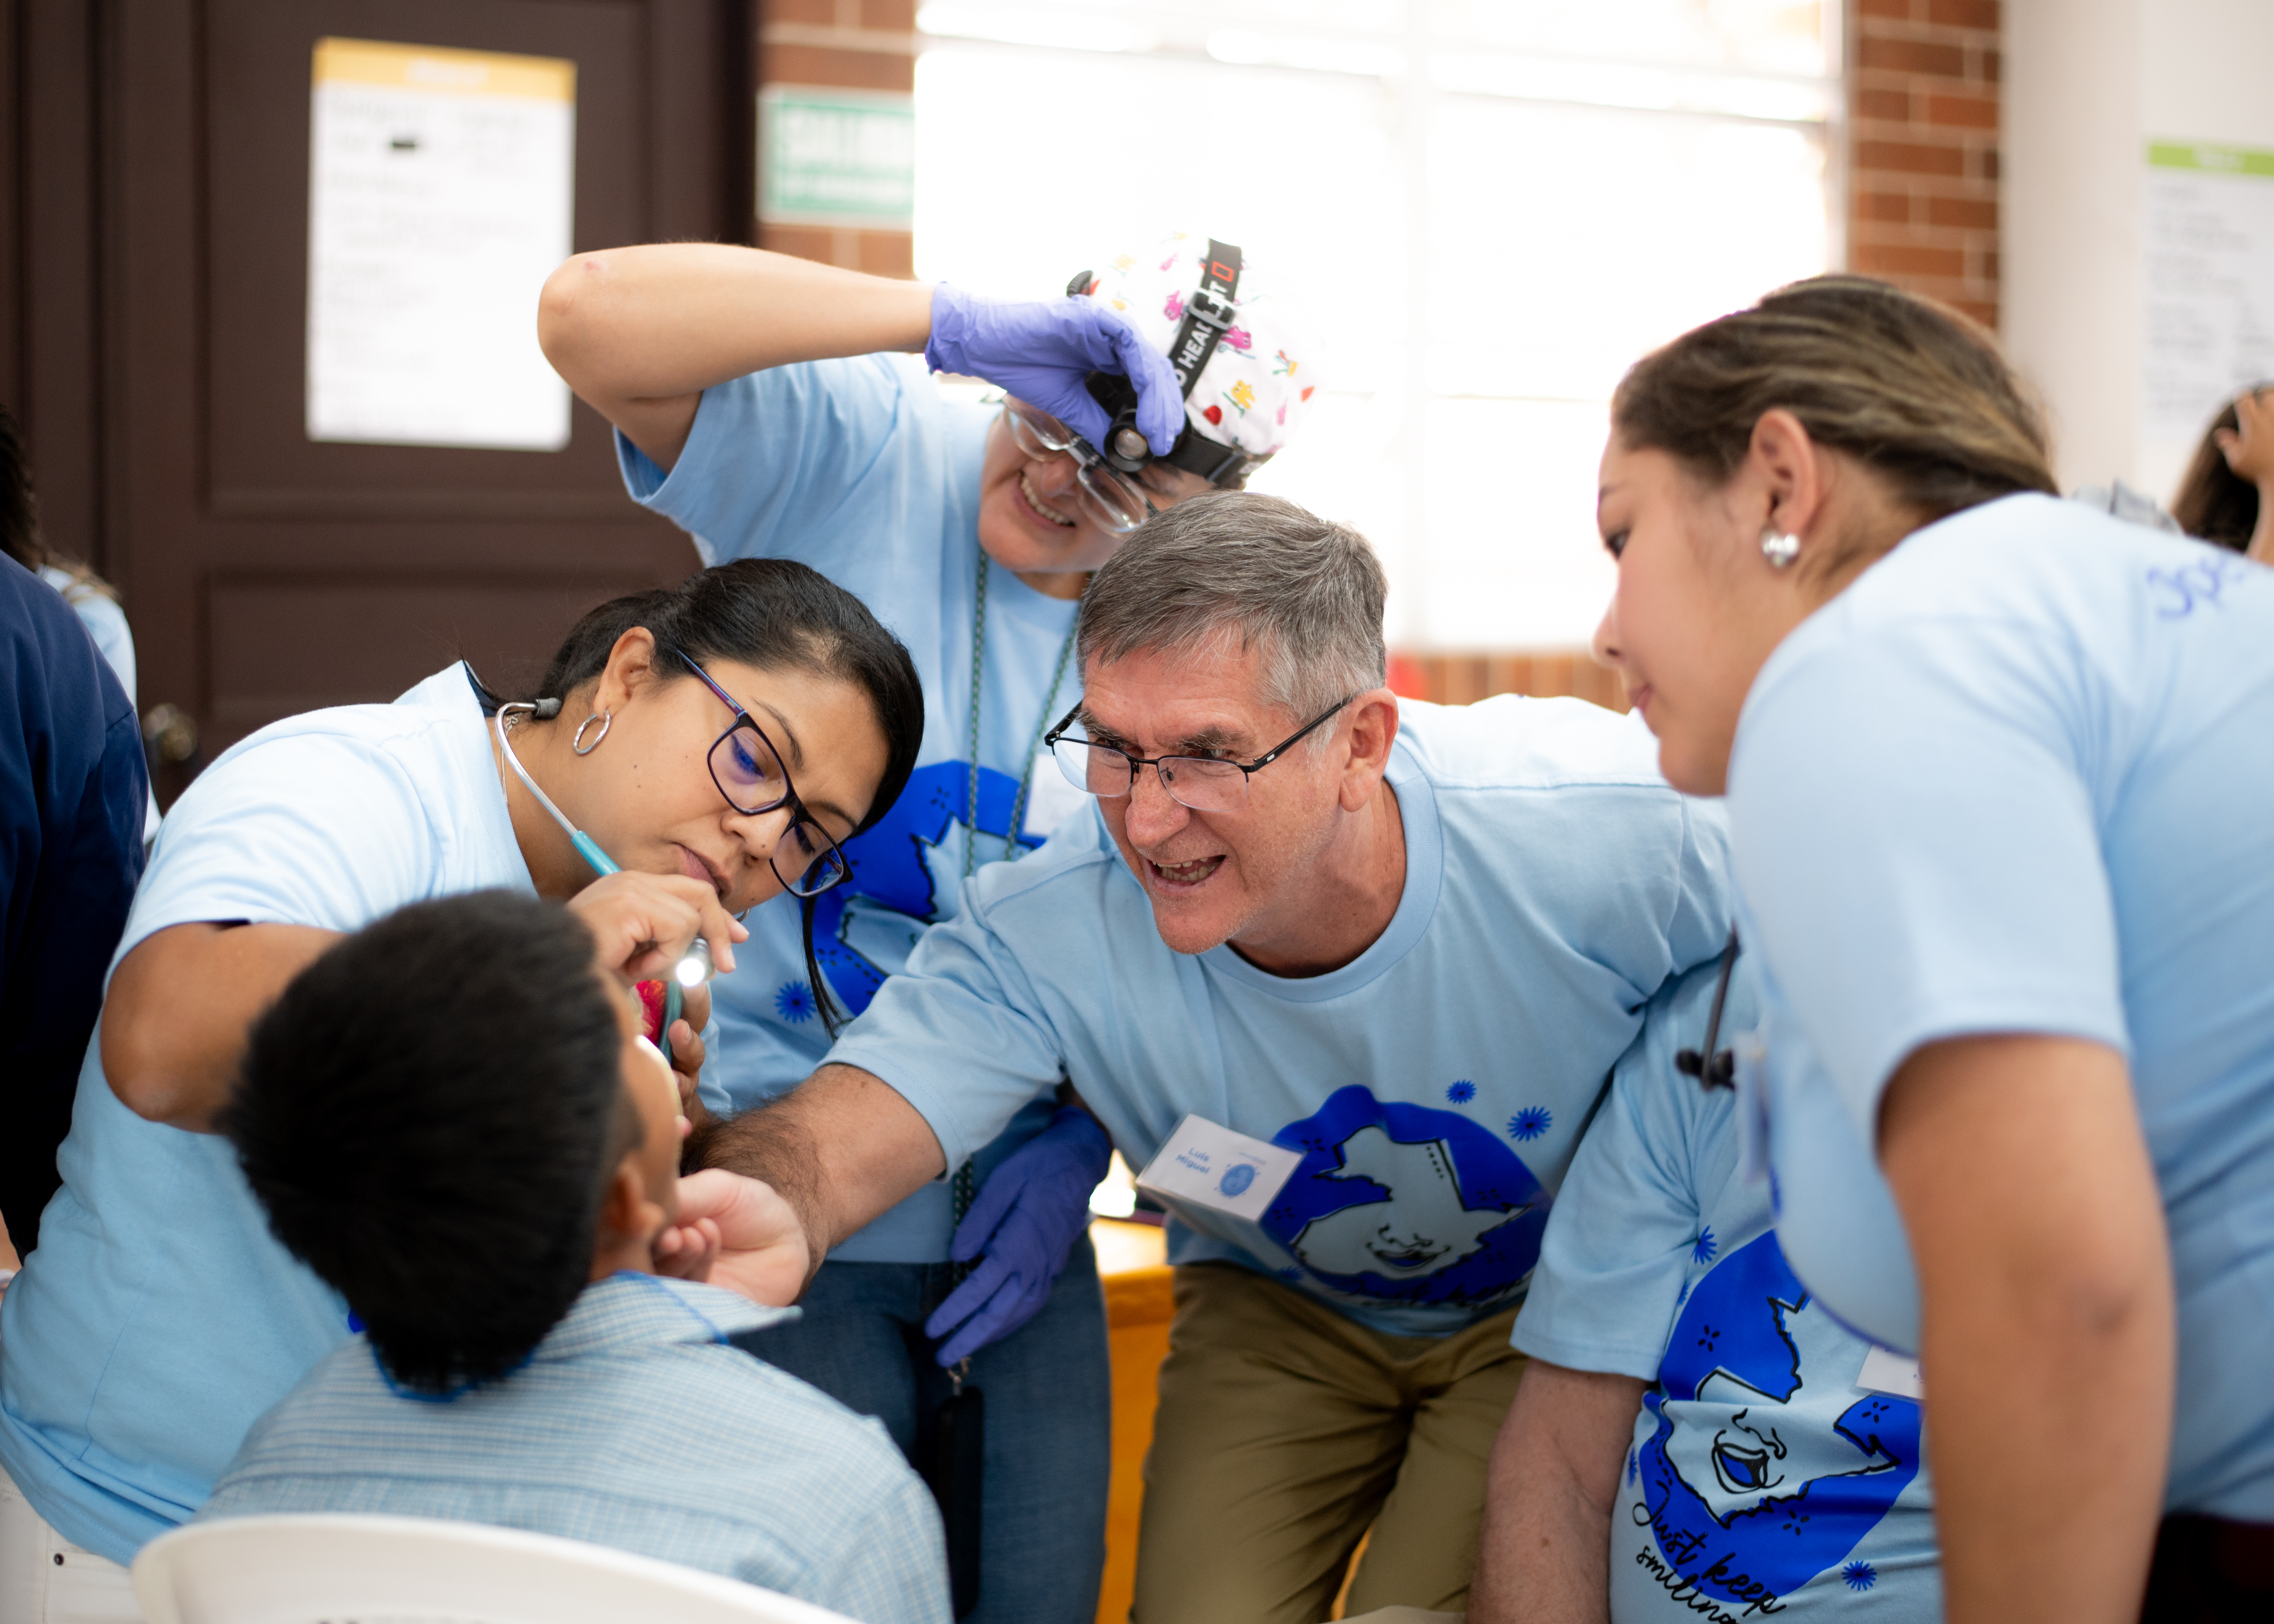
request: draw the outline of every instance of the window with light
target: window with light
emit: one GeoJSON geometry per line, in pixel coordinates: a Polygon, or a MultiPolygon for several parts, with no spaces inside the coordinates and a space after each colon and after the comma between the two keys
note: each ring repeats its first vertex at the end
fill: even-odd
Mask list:
{"type": "Polygon", "coordinates": [[[1837,261],[1831,132],[1841,116],[1836,6],[1763,0],[930,0],[918,12],[916,272],[991,293],[1046,297],[1089,265],[1178,229],[1237,243],[1302,305],[1321,342],[1321,393],[1298,439],[1251,483],[1361,528],[1389,568],[1392,644],[1412,650],[1574,648],[1586,643],[1608,594],[1612,574],[1593,526],[1595,478],[1611,388],[1634,358],[1684,329],[1837,261]]]}

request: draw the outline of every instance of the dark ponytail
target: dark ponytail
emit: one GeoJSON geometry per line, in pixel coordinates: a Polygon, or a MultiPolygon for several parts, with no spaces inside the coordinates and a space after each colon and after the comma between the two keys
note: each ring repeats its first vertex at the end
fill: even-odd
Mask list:
{"type": "MultiPolygon", "coordinates": [[[[925,725],[922,688],[908,651],[857,598],[802,563],[764,558],[741,560],[707,568],[672,587],[618,598],[591,610],[571,628],[533,695],[542,717],[556,714],[576,688],[598,679],[622,634],[635,628],[647,628],[662,649],[680,650],[697,661],[729,660],[767,671],[800,671],[852,684],[867,696],[887,748],[886,767],[856,836],[886,816],[913,773],[925,725]]],[[[804,951],[817,1009],[832,1035],[839,1026],[813,945],[813,904],[802,905],[804,951]]],[[[663,661],[653,673],[664,682],[694,678],[679,661],[663,661]]]]}

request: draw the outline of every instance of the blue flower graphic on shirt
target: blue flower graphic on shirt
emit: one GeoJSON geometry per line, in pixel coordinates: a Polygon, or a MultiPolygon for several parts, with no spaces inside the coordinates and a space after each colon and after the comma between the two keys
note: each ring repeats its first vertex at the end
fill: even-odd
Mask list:
{"type": "Polygon", "coordinates": [[[1876,1569],[1868,1561],[1857,1560],[1849,1563],[1842,1571],[1842,1579],[1852,1591],[1861,1592],[1871,1589],[1876,1581],[1876,1569]]]}
{"type": "Polygon", "coordinates": [[[1445,1097],[1450,1102],[1456,1104],[1465,1104],[1475,1097],[1476,1090],[1474,1083],[1468,1080],[1458,1080],[1449,1085],[1445,1091],[1445,1097]]]}
{"type": "Polygon", "coordinates": [[[1627,1481],[1630,1485],[1638,1479],[1639,1469],[1638,1452],[1630,1447],[1627,1459],[1627,1481]]]}
{"type": "Polygon", "coordinates": [[[815,999],[810,987],[804,980],[787,981],[777,990],[774,1002],[777,1012],[786,1023],[795,1025],[812,1018],[815,1012],[815,999]]]}
{"type": "Polygon", "coordinates": [[[1703,1228],[1692,1248],[1692,1258],[1694,1264],[1706,1264],[1712,1260],[1718,1250],[1718,1243],[1709,1225],[1703,1228]]]}
{"type": "Polygon", "coordinates": [[[1552,1123],[1552,1114],[1547,1108],[1531,1107],[1521,1110],[1510,1119],[1507,1132],[1516,1139],[1527,1142],[1537,1139],[1547,1132],[1552,1123]]]}

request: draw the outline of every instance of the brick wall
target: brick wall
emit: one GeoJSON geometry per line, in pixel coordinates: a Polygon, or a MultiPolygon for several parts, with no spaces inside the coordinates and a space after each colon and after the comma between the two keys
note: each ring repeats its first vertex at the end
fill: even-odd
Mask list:
{"type": "MultiPolygon", "coordinates": [[[[915,0],[751,0],[757,21],[756,81],[911,93],[918,38],[915,27],[915,0]]],[[[911,232],[766,223],[759,222],[758,242],[764,248],[881,275],[910,277],[914,274],[911,232]]]]}
{"type": "Polygon", "coordinates": [[[1619,676],[1610,669],[1596,665],[1585,650],[1393,653],[1390,658],[1389,684],[1401,695],[1442,703],[1463,704],[1505,692],[1539,696],[1577,696],[1622,712],[1629,709],[1619,676]]]}
{"type": "Polygon", "coordinates": [[[1854,271],[1880,276],[1950,304],[1994,328],[1999,321],[1999,233],[2000,21],[1999,0],[1848,0],[1850,116],[1849,266],[1854,271]]]}

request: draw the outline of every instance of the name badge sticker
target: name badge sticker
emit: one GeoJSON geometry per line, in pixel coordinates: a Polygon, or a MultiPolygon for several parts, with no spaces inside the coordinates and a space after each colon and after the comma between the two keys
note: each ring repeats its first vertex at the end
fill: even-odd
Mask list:
{"type": "Polygon", "coordinates": [[[1197,1115],[1187,1114],[1137,1177],[1137,1187],[1171,1204],[1187,1203],[1252,1223],[1257,1222],[1301,1162],[1301,1154],[1242,1134],[1197,1115]]]}
{"type": "Polygon", "coordinates": [[[1858,1390],[1921,1402],[1924,1398],[1919,1360],[1876,1345],[1871,1348],[1854,1384],[1858,1390]]]}

